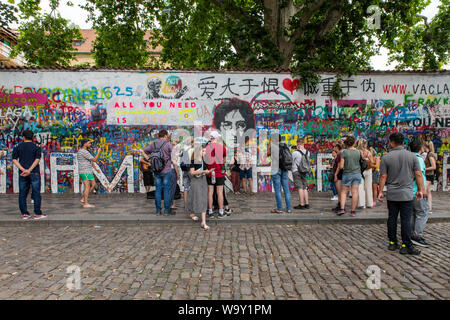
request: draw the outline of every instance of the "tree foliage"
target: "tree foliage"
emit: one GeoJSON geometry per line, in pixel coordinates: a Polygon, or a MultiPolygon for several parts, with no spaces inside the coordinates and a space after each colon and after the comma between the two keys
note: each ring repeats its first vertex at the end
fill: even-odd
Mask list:
{"type": "Polygon", "coordinates": [[[96,65],[103,66],[115,66],[138,67],[144,66],[148,63],[150,54],[147,50],[148,46],[144,38],[146,32],[151,26],[151,20],[141,0],[124,0],[120,1],[112,0],[89,0],[83,8],[89,12],[89,20],[93,22],[93,29],[96,30],[97,36],[94,42],[94,48],[93,53],[96,65]]]}
{"type": "Polygon", "coordinates": [[[18,40],[11,53],[12,58],[23,52],[28,65],[47,66],[56,66],[54,65],[69,66],[74,57],[72,44],[74,40],[82,39],[81,30],[69,21],[61,17],[57,10],[59,4],[59,0],[51,0],[50,5],[51,13],[41,13],[40,4],[40,0],[23,0],[18,3],[21,15],[20,18],[25,19],[18,29],[19,33],[18,40]]]}
{"type": "Polygon", "coordinates": [[[363,69],[370,69],[370,58],[378,53],[381,45],[390,50],[391,60],[397,62],[399,69],[409,68],[416,69],[438,69],[448,62],[449,34],[449,0],[443,0],[438,14],[430,24],[424,24],[420,12],[429,4],[431,0],[373,0],[363,1],[339,0],[161,0],[147,2],[147,7],[158,22],[157,39],[163,48],[161,58],[161,63],[167,63],[175,67],[237,68],[290,68],[293,72],[309,82],[317,81],[316,71],[325,70],[334,70],[340,75],[352,75],[363,69]],[[368,22],[375,14],[369,10],[371,6],[377,6],[379,10],[380,24],[373,29],[368,22]]]}
{"type": "Polygon", "coordinates": [[[8,27],[11,23],[18,22],[17,17],[18,9],[11,4],[5,3],[0,3],[0,27],[8,27]]]}

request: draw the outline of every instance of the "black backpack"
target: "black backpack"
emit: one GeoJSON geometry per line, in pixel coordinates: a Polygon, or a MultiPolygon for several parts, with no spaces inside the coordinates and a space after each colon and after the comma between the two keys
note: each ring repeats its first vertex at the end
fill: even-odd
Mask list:
{"type": "Polygon", "coordinates": [[[292,169],[293,160],[292,155],[289,148],[286,144],[283,143],[279,145],[279,166],[281,170],[287,171],[292,169]]]}
{"type": "Polygon", "coordinates": [[[151,168],[153,173],[159,173],[163,170],[165,166],[167,161],[164,159],[163,154],[161,150],[167,142],[166,140],[157,150],[156,147],[156,142],[154,142],[155,149],[151,152],[149,160],[151,164],[151,168]]]}
{"type": "Polygon", "coordinates": [[[302,156],[301,160],[298,166],[298,171],[301,173],[307,173],[311,171],[310,161],[309,157],[309,153],[306,149],[306,153],[304,153],[300,150],[297,150],[302,156]]]}

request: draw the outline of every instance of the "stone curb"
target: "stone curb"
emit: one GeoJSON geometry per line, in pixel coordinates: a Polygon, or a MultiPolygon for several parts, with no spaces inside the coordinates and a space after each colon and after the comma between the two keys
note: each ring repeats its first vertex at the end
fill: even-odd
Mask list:
{"type": "MultiPolygon", "coordinates": [[[[24,221],[17,219],[10,219],[0,220],[0,227],[22,226],[31,227],[46,227],[50,226],[54,227],[77,226],[81,227],[110,226],[132,226],[157,225],[181,225],[192,226],[201,225],[186,218],[160,217],[155,217],[144,219],[140,217],[131,217],[115,218],[106,217],[102,220],[97,217],[79,219],[74,217],[69,219],[62,218],[58,219],[47,219],[36,221],[32,220],[28,221],[24,221]]],[[[258,217],[253,218],[249,217],[234,217],[219,219],[209,219],[207,224],[211,226],[226,225],[259,224],[273,225],[271,224],[294,225],[341,224],[355,225],[378,224],[385,224],[387,221],[387,217],[302,217],[283,216],[279,217],[262,218],[258,217]]],[[[450,222],[450,215],[446,214],[432,216],[428,219],[428,223],[435,223],[450,222]]]]}

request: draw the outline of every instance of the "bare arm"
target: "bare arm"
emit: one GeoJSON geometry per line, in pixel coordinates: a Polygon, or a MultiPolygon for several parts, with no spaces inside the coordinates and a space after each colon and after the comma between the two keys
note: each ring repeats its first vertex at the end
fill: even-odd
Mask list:
{"type": "Polygon", "coordinates": [[[427,168],[426,167],[426,171],[432,170],[436,170],[436,161],[434,157],[430,156],[429,158],[430,160],[430,164],[431,166],[427,168]]]}
{"type": "Polygon", "coordinates": [[[146,153],[142,150],[139,150],[140,154],[144,159],[148,161],[149,159],[149,158],[146,153]]]}
{"type": "Polygon", "coordinates": [[[380,175],[379,186],[379,193],[378,200],[383,202],[384,196],[383,190],[386,182],[387,176],[387,174],[382,174],[380,175]]]}
{"type": "Polygon", "coordinates": [[[31,172],[40,162],[40,158],[36,158],[38,159],[35,159],[33,163],[29,169],[27,170],[31,172]]]}
{"type": "Polygon", "coordinates": [[[100,154],[101,152],[101,147],[99,147],[97,153],[95,157],[90,160],[93,162],[97,162],[100,154]]]}
{"type": "Polygon", "coordinates": [[[339,164],[338,169],[343,169],[345,164],[345,162],[344,158],[341,157],[339,164]]]}
{"type": "Polygon", "coordinates": [[[190,174],[192,175],[196,175],[207,174],[211,172],[213,170],[195,170],[194,168],[190,168],[190,174]]]}
{"type": "Polygon", "coordinates": [[[175,162],[177,161],[172,161],[172,163],[176,172],[177,177],[177,181],[180,177],[179,168],[177,163],[175,162]]]}
{"type": "Polygon", "coordinates": [[[12,161],[15,166],[21,171],[24,171],[27,170],[22,167],[17,159],[13,159],[13,161],[12,161]]]}
{"type": "Polygon", "coordinates": [[[414,173],[417,185],[418,186],[417,199],[420,200],[422,199],[424,194],[426,193],[425,188],[423,176],[421,171],[414,171],[414,173]]]}

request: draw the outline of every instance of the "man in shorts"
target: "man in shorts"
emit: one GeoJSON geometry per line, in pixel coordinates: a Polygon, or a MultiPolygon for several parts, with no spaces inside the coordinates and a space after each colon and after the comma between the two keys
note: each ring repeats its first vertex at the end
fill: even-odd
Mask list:
{"type": "MultiPolygon", "coordinates": [[[[88,150],[91,148],[92,144],[88,139],[82,139],[80,143],[81,146],[77,154],[78,165],[80,178],[84,186],[83,198],[79,201],[84,204],[83,205],[84,208],[91,208],[95,206],[88,203],[88,197],[91,192],[95,189],[96,185],[95,178],[93,172],[93,162],[97,162],[101,151],[100,147],[98,148],[96,156],[92,156],[88,150]]],[[[97,173],[99,171],[96,167],[97,173]]]]}
{"type": "Polygon", "coordinates": [[[217,142],[221,135],[216,131],[212,131],[210,135],[211,141],[206,148],[206,162],[209,170],[214,170],[214,176],[212,172],[207,175],[208,191],[208,214],[210,218],[214,215],[213,210],[213,202],[214,186],[216,186],[218,199],[219,211],[218,218],[222,218],[226,216],[224,212],[224,201],[223,190],[225,182],[226,172],[225,174],[224,166],[226,155],[226,148],[221,144],[217,142]]]}
{"type": "Polygon", "coordinates": [[[245,151],[244,147],[241,147],[239,151],[239,156],[238,154],[240,166],[240,177],[241,179],[244,192],[245,193],[253,194],[252,191],[252,158],[250,153],[246,151],[245,151]],[[247,180],[248,182],[248,187],[247,184],[247,180]]]}

